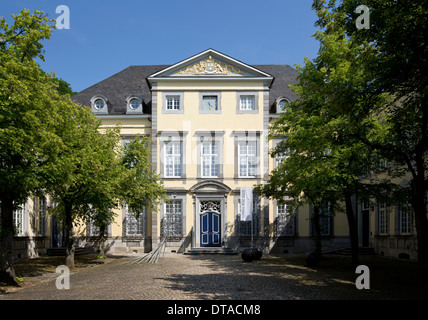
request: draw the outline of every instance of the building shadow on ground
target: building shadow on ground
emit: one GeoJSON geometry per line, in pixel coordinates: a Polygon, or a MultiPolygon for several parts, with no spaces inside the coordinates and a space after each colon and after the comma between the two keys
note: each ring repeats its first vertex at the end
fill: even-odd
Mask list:
{"type": "Polygon", "coordinates": [[[295,256],[287,255],[263,257],[260,261],[244,262],[237,256],[230,257],[218,256],[190,256],[189,259],[196,260],[210,270],[204,274],[191,274],[187,273],[170,275],[164,278],[167,282],[170,289],[191,294],[195,299],[270,300],[307,300],[338,299],[342,300],[353,299],[363,300],[380,299],[428,299],[427,287],[418,283],[416,275],[416,263],[386,259],[378,256],[360,257],[360,263],[368,266],[370,271],[370,289],[357,290],[355,283],[359,275],[351,264],[351,258],[337,255],[325,255],[318,267],[312,268],[306,265],[305,256],[295,256]]]}

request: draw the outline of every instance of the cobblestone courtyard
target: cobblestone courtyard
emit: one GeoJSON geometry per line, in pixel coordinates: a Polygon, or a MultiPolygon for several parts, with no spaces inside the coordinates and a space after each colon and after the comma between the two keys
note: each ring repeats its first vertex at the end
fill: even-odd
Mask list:
{"type": "Polygon", "coordinates": [[[326,254],[317,269],[306,266],[304,256],[300,255],[269,256],[250,263],[243,262],[239,255],[202,255],[198,256],[182,255],[162,256],[157,264],[125,264],[131,257],[111,257],[101,262],[93,257],[76,257],[76,269],[70,273],[70,289],[58,290],[55,285],[55,281],[59,274],[55,273],[55,266],[64,263],[65,258],[45,257],[18,262],[16,267],[17,275],[24,279],[21,288],[0,288],[0,300],[182,300],[255,300],[288,300],[361,299],[365,300],[380,299],[428,299],[428,289],[416,281],[416,264],[412,262],[387,259],[376,256],[362,256],[360,263],[368,266],[370,270],[370,290],[358,290],[354,284],[358,276],[350,265],[350,257],[326,254]]]}

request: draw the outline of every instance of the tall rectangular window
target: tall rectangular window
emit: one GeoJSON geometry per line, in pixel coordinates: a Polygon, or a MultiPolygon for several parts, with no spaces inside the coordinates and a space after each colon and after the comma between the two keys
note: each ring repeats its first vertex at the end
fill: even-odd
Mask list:
{"type": "Polygon", "coordinates": [[[145,225],[146,211],[145,209],[141,210],[138,219],[134,213],[129,212],[127,203],[124,208],[125,210],[125,235],[128,236],[145,236],[145,225]]]}
{"type": "Polygon", "coordinates": [[[166,96],[166,109],[169,110],[180,110],[180,96],[166,96]]]}
{"type": "Polygon", "coordinates": [[[238,142],[238,161],[239,177],[256,177],[257,161],[257,145],[256,141],[247,141],[243,142],[238,142]]]}
{"type": "Polygon", "coordinates": [[[22,236],[24,233],[24,223],[25,207],[25,203],[20,209],[13,212],[13,220],[15,235],[20,236],[22,236]]]}
{"type": "Polygon", "coordinates": [[[95,220],[91,219],[89,219],[89,220],[86,227],[87,227],[87,235],[91,237],[101,236],[100,235],[100,227],[95,224],[95,220]]]}
{"type": "Polygon", "coordinates": [[[385,203],[380,203],[378,206],[378,234],[381,235],[387,235],[389,232],[389,212],[387,207],[385,203]]]}
{"type": "Polygon", "coordinates": [[[164,143],[164,171],[165,177],[181,177],[182,173],[182,141],[168,141],[164,143]]]}
{"type": "Polygon", "coordinates": [[[240,110],[255,110],[255,97],[253,96],[240,96],[240,110]]]}
{"type": "Polygon", "coordinates": [[[290,209],[290,206],[284,204],[282,205],[277,205],[277,216],[274,223],[274,230],[275,236],[295,236],[296,232],[296,217],[290,209]]]}
{"type": "MultiPolygon", "coordinates": [[[[333,234],[334,218],[334,214],[332,209],[331,202],[325,202],[319,209],[319,218],[320,230],[321,236],[325,237],[329,237],[335,235],[333,234]]],[[[311,226],[312,230],[311,232],[313,236],[314,234],[315,236],[315,229],[314,222],[312,222],[311,226]]],[[[311,206],[311,211],[312,211],[311,215],[315,214],[314,213],[314,209],[312,205],[311,206]]]]}
{"type": "Polygon", "coordinates": [[[44,197],[34,197],[33,200],[33,225],[34,233],[39,236],[43,236],[45,235],[46,221],[46,213],[47,208],[46,203],[46,198],[44,197]]]}
{"type": "Polygon", "coordinates": [[[219,143],[215,141],[211,141],[207,142],[201,142],[201,155],[202,177],[219,177],[219,143]]]}
{"type": "Polygon", "coordinates": [[[405,205],[399,205],[398,212],[399,217],[398,218],[399,228],[398,230],[400,235],[407,235],[411,234],[412,224],[412,220],[411,209],[409,206],[405,205]]]}
{"type": "Polygon", "coordinates": [[[183,199],[171,199],[165,203],[163,217],[161,223],[161,232],[163,237],[182,237],[183,233],[183,199]]]}
{"type": "Polygon", "coordinates": [[[256,198],[253,198],[253,206],[252,217],[251,221],[241,221],[241,211],[244,206],[244,199],[239,198],[237,201],[237,205],[236,228],[236,232],[238,236],[251,236],[251,234],[255,236],[259,235],[261,228],[261,219],[259,207],[259,203],[260,199],[256,198]]]}

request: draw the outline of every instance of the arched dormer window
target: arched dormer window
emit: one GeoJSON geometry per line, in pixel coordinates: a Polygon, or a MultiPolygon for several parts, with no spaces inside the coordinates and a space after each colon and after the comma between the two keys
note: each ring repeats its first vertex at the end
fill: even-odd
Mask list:
{"type": "Polygon", "coordinates": [[[106,97],[100,94],[93,96],[90,101],[91,103],[91,112],[95,114],[108,114],[108,107],[107,103],[108,101],[106,97]]]}
{"type": "Polygon", "coordinates": [[[127,114],[133,114],[137,113],[139,114],[143,113],[143,102],[142,97],[135,95],[129,95],[126,99],[127,108],[126,111],[127,114]]]}
{"type": "Polygon", "coordinates": [[[286,105],[291,101],[287,98],[285,97],[281,97],[277,99],[276,104],[276,113],[278,114],[286,111],[286,105]]]}

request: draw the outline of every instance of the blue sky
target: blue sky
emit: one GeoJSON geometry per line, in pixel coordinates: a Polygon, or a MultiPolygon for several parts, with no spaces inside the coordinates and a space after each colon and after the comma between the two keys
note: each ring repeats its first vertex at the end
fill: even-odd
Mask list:
{"type": "Polygon", "coordinates": [[[40,10],[46,13],[52,18],[57,18],[60,14],[55,12],[57,6],[66,5],[70,10],[70,29],[54,30],[51,38],[44,42],[45,56],[46,62],[40,62],[45,72],[55,72],[57,76],[69,82],[74,91],[80,91],[118,72],[131,65],[173,64],[210,48],[214,49],[248,64],[303,64],[304,57],[314,58],[318,50],[318,43],[312,36],[316,29],[314,25],[316,18],[315,12],[311,9],[312,0],[218,0],[214,1],[196,0],[130,0],[112,1],[90,0],[18,0],[8,1],[2,0],[0,7],[0,15],[6,17],[8,22],[12,22],[11,13],[19,13],[21,9],[40,10]]]}

